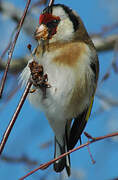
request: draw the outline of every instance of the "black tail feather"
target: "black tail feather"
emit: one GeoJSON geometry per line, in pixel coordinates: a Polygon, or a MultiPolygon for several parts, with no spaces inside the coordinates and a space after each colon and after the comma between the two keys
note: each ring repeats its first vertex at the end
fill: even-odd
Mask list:
{"type": "Polygon", "coordinates": [[[69,146],[69,150],[73,149],[76,144],[77,144],[77,143],[79,139],[81,144],[81,135],[85,127],[87,122],[86,117],[86,115],[88,111],[88,109],[87,109],[85,110],[76,118],[75,118],[70,131],[69,141],[68,148],[69,146]]]}
{"type": "MultiPolygon", "coordinates": [[[[59,160],[55,162],[53,167],[56,172],[60,172],[63,171],[63,170],[65,167],[68,175],[69,177],[71,173],[70,168],[70,156],[68,155],[66,156],[61,159],[59,159],[59,160]]],[[[64,139],[64,144],[62,147],[58,142],[56,138],[55,139],[55,155],[54,156],[55,158],[60,155],[68,151],[67,142],[65,137],[64,139]]]]}

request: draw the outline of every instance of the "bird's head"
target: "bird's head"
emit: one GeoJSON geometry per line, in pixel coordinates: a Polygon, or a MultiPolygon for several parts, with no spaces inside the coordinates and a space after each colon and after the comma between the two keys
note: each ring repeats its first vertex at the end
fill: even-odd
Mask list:
{"type": "Polygon", "coordinates": [[[56,4],[58,5],[53,5],[49,7],[49,6],[43,10],[39,18],[39,25],[36,30],[35,34],[35,38],[40,42],[40,40],[49,40],[50,42],[65,41],[69,41],[74,39],[72,38],[76,38],[76,36],[80,36],[81,33],[83,37],[86,31],[82,22],[80,18],[73,10],[66,6],[61,4],[56,4]],[[80,30],[80,34],[79,33],[80,30]]]}

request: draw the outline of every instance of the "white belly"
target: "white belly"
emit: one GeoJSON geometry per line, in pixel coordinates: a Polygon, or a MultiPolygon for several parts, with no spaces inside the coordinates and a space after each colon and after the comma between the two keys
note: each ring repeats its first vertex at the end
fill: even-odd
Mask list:
{"type": "Polygon", "coordinates": [[[73,91],[74,86],[75,88],[75,74],[71,72],[73,70],[67,67],[60,67],[56,65],[52,64],[48,64],[48,66],[44,64],[43,63],[44,72],[48,74],[48,82],[51,86],[51,87],[46,89],[46,97],[44,97],[42,91],[40,90],[38,90],[34,93],[29,95],[29,99],[31,103],[32,103],[36,106],[41,108],[48,116],[53,117],[58,116],[61,120],[63,116],[64,117],[68,107],[67,107],[71,98],[73,91]]]}
{"type": "MultiPolygon", "coordinates": [[[[85,106],[87,106],[89,102],[89,94],[85,88],[85,72],[86,72],[90,75],[87,77],[90,77],[91,72],[89,68],[88,63],[83,63],[83,59],[85,59],[89,57],[87,56],[83,57],[82,61],[80,63],[79,61],[79,66],[78,66],[74,69],[68,66],[59,66],[59,65],[52,62],[52,56],[51,54],[50,56],[48,51],[48,55],[41,58],[39,63],[43,66],[44,70],[44,74],[47,73],[48,77],[48,82],[51,86],[51,88],[47,88],[46,91],[46,97],[44,97],[42,91],[38,88],[35,93],[29,94],[29,98],[30,102],[36,106],[44,111],[54,131],[58,131],[59,129],[59,132],[55,132],[58,134],[62,128],[62,123],[65,128],[65,124],[68,118],[69,119],[75,117],[84,110],[85,106]]],[[[26,83],[30,75],[30,71],[28,65],[23,72],[21,76],[21,80],[22,80],[24,85],[26,83]]],[[[87,60],[87,62],[91,62],[89,61],[87,60]]],[[[90,81],[88,81],[89,83],[90,85],[90,81]]]]}

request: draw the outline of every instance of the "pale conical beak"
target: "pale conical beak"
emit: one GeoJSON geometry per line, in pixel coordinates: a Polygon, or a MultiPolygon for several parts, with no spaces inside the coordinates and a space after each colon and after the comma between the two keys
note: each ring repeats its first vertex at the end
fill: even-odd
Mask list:
{"type": "Polygon", "coordinates": [[[47,29],[46,25],[42,24],[38,27],[37,27],[34,35],[35,39],[40,40],[40,39],[47,40],[48,36],[48,27],[47,29]]]}

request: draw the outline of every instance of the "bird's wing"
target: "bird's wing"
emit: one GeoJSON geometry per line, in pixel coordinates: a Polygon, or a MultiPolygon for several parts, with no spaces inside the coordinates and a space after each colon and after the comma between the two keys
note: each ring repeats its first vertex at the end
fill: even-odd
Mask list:
{"type": "Polygon", "coordinates": [[[81,141],[81,135],[85,127],[91,113],[91,111],[94,99],[94,95],[91,99],[91,101],[89,107],[85,109],[82,113],[75,118],[74,117],[74,121],[71,128],[70,133],[68,146],[69,150],[74,148],[74,147],[80,138],[81,141]]]}
{"type": "Polygon", "coordinates": [[[91,112],[94,99],[94,97],[97,85],[99,70],[99,65],[98,58],[97,55],[90,65],[91,67],[92,72],[93,70],[94,76],[94,83],[92,83],[96,86],[93,87],[93,91],[89,106],[85,109],[84,110],[84,111],[75,118],[70,130],[70,134],[68,140],[68,148],[69,150],[73,148],[74,148],[74,147],[80,138],[80,143],[81,141],[81,135],[83,131],[90,116],[91,112]]]}

